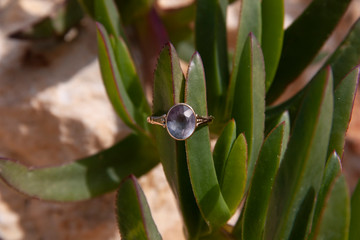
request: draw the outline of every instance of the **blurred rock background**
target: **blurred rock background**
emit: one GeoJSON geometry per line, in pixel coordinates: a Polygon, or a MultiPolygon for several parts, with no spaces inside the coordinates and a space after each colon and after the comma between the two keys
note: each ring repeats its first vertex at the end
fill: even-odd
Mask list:
{"type": "MultiPolygon", "coordinates": [[[[35,21],[51,12],[62,0],[0,0],[0,155],[19,160],[29,166],[46,166],[68,162],[94,153],[110,146],[129,132],[115,114],[106,96],[100,75],[97,59],[96,35],[93,22],[87,18],[82,21],[78,32],[74,32],[71,40],[60,44],[48,43],[36,44],[7,38],[8,34],[35,21]]],[[[65,240],[70,239],[105,240],[120,239],[116,226],[114,211],[114,193],[88,201],[62,204],[45,202],[27,197],[11,189],[0,181],[0,240],[65,240]]],[[[139,180],[148,199],[155,220],[164,239],[183,239],[181,221],[175,203],[160,166],[139,180]]],[[[355,100],[353,117],[347,137],[347,145],[343,163],[350,188],[352,189],[360,175],[360,97],[355,100]]],[[[331,39],[324,46],[323,51],[330,53],[341,40],[352,24],[360,15],[360,0],[355,0],[331,39]]],[[[285,26],[289,25],[311,1],[307,0],[286,0],[286,17],[285,26]]],[[[229,45],[234,45],[240,2],[235,2],[228,10],[229,45]]],[[[312,68],[299,77],[299,81],[288,88],[287,97],[291,95],[313,75],[318,67],[315,63],[312,68]]],[[[163,7],[170,7],[179,4],[179,0],[160,0],[159,5],[163,7]]],[[[192,0],[181,0],[184,5],[192,0]]]]}

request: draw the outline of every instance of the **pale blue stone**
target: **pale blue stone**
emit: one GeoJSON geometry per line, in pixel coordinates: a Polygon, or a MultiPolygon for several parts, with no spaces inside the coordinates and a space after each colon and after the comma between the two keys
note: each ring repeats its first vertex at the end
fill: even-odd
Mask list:
{"type": "Polygon", "coordinates": [[[179,105],[175,105],[172,109],[171,108],[167,115],[167,128],[170,135],[179,140],[184,140],[191,136],[195,130],[196,126],[196,117],[193,111],[189,106],[181,104],[177,104],[179,105]]]}

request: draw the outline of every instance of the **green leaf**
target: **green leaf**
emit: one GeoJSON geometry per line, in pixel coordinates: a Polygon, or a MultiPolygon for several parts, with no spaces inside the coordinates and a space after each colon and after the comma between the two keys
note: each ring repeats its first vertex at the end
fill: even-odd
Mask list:
{"type": "Polygon", "coordinates": [[[267,104],[269,104],[276,100],[289,84],[294,81],[311,62],[314,58],[337,25],[347,8],[351,0],[344,0],[340,1],[336,0],[313,0],[311,4],[304,11],[285,32],[282,53],[280,60],[279,65],[274,81],[267,94],[267,104]]]}
{"type": "Polygon", "coordinates": [[[236,49],[233,66],[233,71],[238,72],[236,70],[239,66],[240,60],[244,46],[249,34],[252,33],[258,40],[262,39],[262,35],[261,31],[262,27],[261,14],[261,1],[255,0],[242,0],[239,18],[239,23],[237,36],[236,49]]]}
{"type": "Polygon", "coordinates": [[[312,212],[316,195],[314,188],[310,188],[309,190],[304,197],[304,198],[301,203],[296,214],[292,230],[291,228],[291,233],[288,239],[297,240],[302,240],[306,239],[306,235],[308,232],[309,222],[311,222],[312,212]]]}
{"type": "MultiPolygon", "coordinates": [[[[302,101],[307,88],[307,86],[300,91],[291,98],[284,102],[278,105],[274,106],[268,106],[266,107],[265,116],[266,116],[265,123],[265,132],[267,132],[272,129],[271,127],[276,125],[276,122],[280,119],[282,114],[286,111],[289,113],[290,122],[294,122],[296,115],[298,112],[299,107],[302,101]]],[[[316,78],[316,74],[315,76],[309,83],[315,78],[316,78]]]]}
{"type": "Polygon", "coordinates": [[[50,16],[44,18],[40,20],[33,25],[10,34],[11,38],[31,40],[46,39],[57,37],[62,37],[73,27],[80,22],[84,15],[82,10],[79,4],[76,0],[68,0],[62,5],[50,16]]]}
{"type": "Polygon", "coordinates": [[[96,21],[101,23],[109,34],[117,38],[117,37],[121,36],[123,39],[127,39],[126,38],[122,25],[121,19],[119,13],[115,4],[114,0],[95,0],[95,19],[96,21]]]}
{"type": "Polygon", "coordinates": [[[351,218],[349,230],[349,240],[356,240],[360,239],[360,220],[359,222],[360,216],[360,181],[359,181],[352,195],[351,200],[351,218]]]}
{"type": "Polygon", "coordinates": [[[128,93],[129,97],[138,110],[143,113],[145,117],[150,115],[151,111],[143,90],[138,74],[137,74],[134,62],[124,40],[120,37],[118,38],[112,38],[114,53],[118,69],[123,83],[127,93],[128,93]]]}
{"type": "MultiPolygon", "coordinates": [[[[188,238],[196,238],[200,232],[201,215],[198,208],[193,194],[186,162],[185,143],[181,141],[176,141],[170,137],[166,130],[158,126],[154,126],[153,130],[156,137],[156,144],[158,147],[161,160],[165,174],[178,202],[184,221],[188,238]]],[[[160,116],[166,113],[176,103],[184,102],[184,93],[185,81],[175,49],[171,44],[167,44],[163,49],[160,54],[155,72],[154,84],[153,113],[156,116],[160,116]]]]}
{"type": "Polygon", "coordinates": [[[245,191],[246,180],[247,174],[247,147],[246,140],[244,134],[240,134],[237,138],[232,147],[229,155],[224,164],[222,168],[222,173],[219,182],[222,194],[232,215],[234,214],[242,199],[245,191]]]}
{"type": "Polygon", "coordinates": [[[223,170],[225,163],[229,156],[230,152],[231,149],[236,139],[236,127],[235,122],[234,120],[230,120],[228,124],[225,127],[223,131],[218,139],[214,148],[213,154],[213,158],[217,176],[218,180],[222,178],[223,170]]]}
{"type": "MultiPolygon", "coordinates": [[[[344,78],[347,78],[351,76],[351,74],[345,75],[352,70],[354,66],[358,65],[360,61],[360,20],[358,20],[353,26],[346,37],[344,41],[339,45],[337,49],[332,55],[324,66],[319,72],[329,65],[333,68],[334,85],[335,92],[341,82],[343,82],[343,88],[346,88],[349,92],[350,96],[351,94],[350,79],[344,82],[344,78]],[[344,85],[350,85],[346,87],[344,85]]],[[[289,110],[291,120],[295,115],[299,104],[307,88],[311,81],[310,81],[308,85],[291,98],[285,102],[279,105],[267,107],[266,112],[266,124],[267,124],[280,116],[281,113],[286,110],[289,110]]],[[[335,149],[329,148],[329,153],[335,149]]],[[[349,114],[350,110],[347,111],[346,116],[349,114]]],[[[339,147],[337,151],[341,152],[339,147]]],[[[337,99],[335,97],[335,102],[337,99]]],[[[337,139],[342,139],[341,137],[337,139]]],[[[334,139],[330,140],[333,141],[334,139]]]]}
{"type": "Polygon", "coordinates": [[[320,216],[318,222],[314,223],[313,228],[314,236],[312,239],[340,240],[345,240],[349,239],[350,209],[350,203],[349,194],[347,186],[344,175],[342,175],[332,181],[329,191],[327,192],[325,200],[326,202],[324,205],[320,216]]]}
{"type": "Polygon", "coordinates": [[[288,111],[284,112],[279,121],[279,123],[284,123],[284,130],[282,142],[280,156],[280,164],[285,154],[289,140],[290,136],[290,127],[291,129],[290,122],[290,117],[288,111]]]}
{"type": "Polygon", "coordinates": [[[139,177],[154,167],[158,162],[159,157],[155,147],[150,139],[142,137],[132,134],[109,149],[100,152],[92,156],[81,159],[74,162],[59,166],[42,168],[29,168],[15,161],[11,161],[6,159],[0,159],[0,177],[11,186],[21,192],[31,196],[46,200],[57,201],[77,201],[92,198],[114,190],[118,187],[121,180],[130,174],[134,174],[139,177]]]}
{"type": "Polygon", "coordinates": [[[234,56],[233,65],[227,96],[226,103],[226,116],[231,115],[233,104],[235,87],[240,78],[238,75],[241,74],[242,62],[241,64],[243,49],[250,33],[254,36],[259,40],[262,40],[261,31],[262,27],[261,26],[262,23],[261,18],[261,0],[242,0],[241,4],[241,8],[239,18],[239,23],[237,37],[236,47],[234,56]]]}
{"type": "MultiPolygon", "coordinates": [[[[260,153],[254,172],[244,210],[243,224],[242,229],[242,239],[253,240],[261,239],[264,231],[266,215],[268,210],[268,205],[270,198],[271,191],[273,187],[273,183],[279,166],[286,124],[282,123],[269,133],[269,134],[265,140],[260,153]]],[[[236,234],[236,226],[234,230],[236,234]]]]}
{"type": "Polygon", "coordinates": [[[284,17],[284,0],[263,0],[261,5],[262,15],[262,39],[261,43],[264,56],[266,77],[266,91],[270,88],[276,72],[280,58],[282,49],[284,30],[283,31],[284,17]]]}
{"type": "Polygon", "coordinates": [[[236,123],[236,128],[237,134],[241,133],[245,133],[248,146],[248,182],[251,178],[253,171],[263,140],[264,135],[265,105],[265,77],[263,57],[261,50],[254,36],[250,34],[246,43],[245,44],[240,64],[239,73],[235,90],[234,106],[233,107],[232,115],[235,119],[236,123]]]}
{"type": "Polygon", "coordinates": [[[332,126],[331,135],[329,143],[328,152],[329,156],[334,149],[340,156],[344,153],[343,152],[345,141],[345,134],[347,130],[350,119],[358,81],[360,72],[360,68],[356,68],[345,77],[337,86],[334,91],[334,110],[332,126]]]}
{"type": "Polygon", "coordinates": [[[334,82],[335,88],[341,81],[354,67],[360,63],[360,18],[353,25],[347,36],[346,36],[344,40],[333,54],[329,59],[325,65],[331,65],[333,70],[334,82]]]}
{"type": "Polygon", "coordinates": [[[289,139],[290,133],[290,116],[288,111],[286,111],[282,114],[281,113],[280,117],[276,118],[272,121],[266,122],[266,127],[265,134],[269,134],[275,127],[281,123],[284,123],[284,131],[281,149],[280,158],[280,163],[285,153],[289,139]]]}
{"type": "Polygon", "coordinates": [[[117,212],[116,210],[118,223],[122,239],[133,240],[143,239],[150,240],[158,240],[163,239],[158,231],[158,230],[152,217],[150,209],[145,196],[139,184],[134,176],[130,175],[121,182],[120,187],[117,193],[117,201],[116,199],[117,212]]]}
{"type": "Polygon", "coordinates": [[[228,84],[229,76],[227,49],[226,28],[226,18],[227,0],[197,0],[196,22],[195,27],[195,40],[196,48],[202,57],[206,78],[206,87],[208,92],[207,99],[210,113],[219,116],[217,110],[224,108],[219,107],[223,104],[222,99],[228,84]]]}
{"type": "Polygon", "coordinates": [[[179,103],[184,102],[184,96],[185,80],[180,66],[180,62],[175,49],[169,42],[162,50],[158,59],[157,67],[155,71],[154,91],[153,106],[153,113],[158,115],[159,114],[164,114],[175,104],[179,103]]]}
{"type": "MultiPolygon", "coordinates": [[[[267,135],[280,123],[286,120],[287,121],[289,121],[289,126],[290,124],[290,118],[289,113],[286,108],[282,109],[284,111],[280,112],[280,109],[274,115],[270,116],[272,117],[266,116],[265,127],[265,135],[267,135]]],[[[266,114],[270,113],[268,112],[269,108],[266,109],[266,114]]],[[[275,111],[271,113],[269,114],[271,114],[275,112],[275,111]]]]}
{"type": "Polygon", "coordinates": [[[106,90],[112,104],[118,114],[127,126],[141,133],[148,127],[146,122],[146,118],[143,113],[139,111],[130,98],[118,68],[114,51],[111,44],[110,39],[104,27],[99,23],[97,23],[98,46],[98,50],[101,73],[106,90]]]}
{"type": "MultiPolygon", "coordinates": [[[[185,141],[187,160],[191,184],[198,206],[203,217],[211,230],[222,226],[231,216],[227,205],[222,194],[217,178],[211,152],[209,128],[208,126],[203,126],[198,128],[190,138],[185,141]]],[[[198,53],[195,53],[190,61],[185,89],[185,102],[191,106],[198,115],[203,116],[207,116],[206,95],[205,78],[204,71],[201,59],[198,53]]]]}
{"type": "Polygon", "coordinates": [[[323,214],[328,200],[327,198],[330,193],[334,183],[341,173],[341,167],[340,160],[336,152],[333,152],[329,158],[326,165],[324,174],[321,185],[320,190],[318,194],[315,207],[311,232],[308,239],[316,239],[316,235],[319,227],[321,224],[323,218],[323,214]]]}
{"type": "Polygon", "coordinates": [[[326,160],[326,156],[331,127],[333,108],[332,79],[331,70],[328,68],[318,74],[307,89],[303,100],[300,106],[299,112],[294,123],[293,130],[289,143],[275,180],[274,187],[271,197],[265,230],[264,239],[289,239],[291,231],[298,236],[304,235],[307,225],[307,219],[310,215],[315,195],[320,186],[320,182],[323,170],[326,160]]]}

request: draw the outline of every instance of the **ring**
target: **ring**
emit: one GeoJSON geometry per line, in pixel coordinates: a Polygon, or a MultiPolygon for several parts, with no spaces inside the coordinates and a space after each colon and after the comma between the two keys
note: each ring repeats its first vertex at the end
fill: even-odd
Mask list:
{"type": "Polygon", "coordinates": [[[176,140],[185,140],[191,136],[195,132],[196,128],[205,124],[211,123],[215,117],[211,116],[204,117],[196,114],[192,107],[187,104],[183,103],[179,103],[171,107],[167,113],[161,116],[151,116],[147,118],[147,122],[155,125],[159,125],[166,129],[171,137],[176,140]]]}

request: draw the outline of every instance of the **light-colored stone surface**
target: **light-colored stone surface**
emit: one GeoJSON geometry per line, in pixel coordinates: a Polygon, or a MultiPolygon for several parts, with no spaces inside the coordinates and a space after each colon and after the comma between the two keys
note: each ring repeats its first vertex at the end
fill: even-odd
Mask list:
{"type": "MultiPolygon", "coordinates": [[[[100,75],[97,58],[96,34],[93,23],[89,18],[83,22],[78,36],[74,41],[57,45],[50,42],[31,45],[29,43],[7,39],[6,34],[27,24],[46,14],[55,4],[51,1],[24,0],[1,2],[0,19],[0,111],[3,115],[0,119],[0,155],[16,159],[30,166],[46,166],[68,162],[93,153],[110,146],[118,139],[130,132],[116,116],[107,98],[100,75]]],[[[0,239],[9,240],[25,240],[42,239],[61,240],[65,239],[110,240],[120,239],[116,225],[114,209],[114,193],[85,202],[61,204],[45,202],[29,198],[0,183],[0,239]]],[[[159,223],[159,228],[165,239],[182,239],[181,222],[176,207],[174,198],[170,192],[161,168],[159,167],[140,180],[152,208],[155,221],[159,223]]]]}

